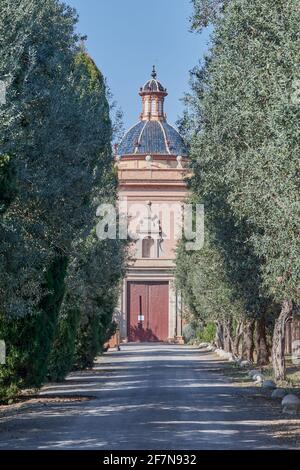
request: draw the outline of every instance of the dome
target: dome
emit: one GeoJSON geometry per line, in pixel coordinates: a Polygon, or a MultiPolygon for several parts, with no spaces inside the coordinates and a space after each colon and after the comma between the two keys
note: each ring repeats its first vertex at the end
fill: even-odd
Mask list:
{"type": "Polygon", "coordinates": [[[188,153],[186,147],[182,138],[175,128],[170,125],[165,121],[142,121],[135,125],[126,133],[121,142],[118,149],[118,153],[120,156],[131,155],[168,155],[179,156],[177,155],[187,156],[188,153]]]}
{"type": "Polygon", "coordinates": [[[140,116],[140,122],[130,128],[123,138],[118,148],[118,154],[120,157],[128,155],[130,156],[139,155],[154,155],[187,156],[188,152],[183,140],[177,130],[168,123],[164,109],[164,100],[168,94],[166,90],[157,79],[157,74],[154,65],[151,77],[140,90],[140,94],[142,101],[142,112],[140,116]]]}
{"type": "Polygon", "coordinates": [[[155,79],[150,79],[152,80],[148,80],[142,88],[142,91],[145,92],[150,92],[148,91],[155,92],[165,92],[166,90],[163,86],[159,81],[155,79]]]}
{"type": "Polygon", "coordinates": [[[151,73],[152,78],[145,83],[141,90],[142,93],[153,92],[162,92],[166,93],[167,90],[163,87],[163,86],[157,79],[157,74],[155,68],[155,66],[153,66],[152,75],[151,73]]]}

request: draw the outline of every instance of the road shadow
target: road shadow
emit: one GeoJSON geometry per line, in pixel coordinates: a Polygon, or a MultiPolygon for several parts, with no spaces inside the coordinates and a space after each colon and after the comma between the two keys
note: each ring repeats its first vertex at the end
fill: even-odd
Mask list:
{"type": "Polygon", "coordinates": [[[292,448],[296,445],[294,441],[281,440],[279,431],[284,427],[286,435],[294,430],[300,420],[285,420],[280,411],[280,407],[271,407],[268,400],[255,400],[252,387],[237,388],[220,370],[220,362],[211,354],[194,348],[163,345],[147,346],[127,346],[120,352],[109,352],[97,362],[94,370],[72,373],[64,383],[49,385],[41,392],[47,394],[77,394],[94,396],[95,400],[83,403],[50,403],[45,406],[38,405],[15,416],[1,420],[0,449],[105,449],[109,450],[148,449],[174,450],[205,449],[263,449],[292,448]]]}

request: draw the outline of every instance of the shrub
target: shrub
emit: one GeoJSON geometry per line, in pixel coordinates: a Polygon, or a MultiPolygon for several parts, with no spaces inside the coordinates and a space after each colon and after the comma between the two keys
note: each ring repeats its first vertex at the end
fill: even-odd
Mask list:
{"type": "Polygon", "coordinates": [[[216,327],[214,323],[208,323],[200,330],[198,330],[197,334],[197,338],[201,341],[211,343],[214,341],[216,332],[216,327]]]}

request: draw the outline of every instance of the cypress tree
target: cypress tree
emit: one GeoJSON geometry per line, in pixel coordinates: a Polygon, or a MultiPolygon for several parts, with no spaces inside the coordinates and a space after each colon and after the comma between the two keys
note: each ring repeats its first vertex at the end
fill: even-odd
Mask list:
{"type": "MultiPolygon", "coordinates": [[[[1,164],[0,183],[6,191],[0,202],[5,209],[0,220],[0,337],[7,343],[7,363],[0,373],[3,396],[15,393],[17,388],[25,386],[40,386],[46,376],[49,357],[61,326],[60,315],[63,308],[72,311],[73,285],[69,278],[71,271],[70,265],[80,257],[79,246],[84,246],[94,227],[96,208],[104,200],[115,197],[115,179],[113,175],[111,152],[112,127],[110,119],[106,85],[102,75],[80,45],[75,30],[77,18],[74,10],[57,0],[18,0],[14,2],[0,0],[1,13],[0,22],[0,76],[8,77],[7,99],[0,111],[0,146],[1,164]]],[[[111,254],[104,249],[101,253],[102,260],[111,254]]],[[[68,324],[76,330],[72,316],[68,324]]]]}

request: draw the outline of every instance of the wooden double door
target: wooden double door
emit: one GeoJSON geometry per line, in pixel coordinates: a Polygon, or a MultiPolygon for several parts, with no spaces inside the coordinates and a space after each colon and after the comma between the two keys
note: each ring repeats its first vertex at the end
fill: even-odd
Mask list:
{"type": "Polygon", "coordinates": [[[128,335],[129,341],[134,342],[138,341],[145,342],[166,341],[168,338],[169,312],[169,282],[151,281],[145,282],[131,281],[127,283],[127,307],[128,335]]]}

